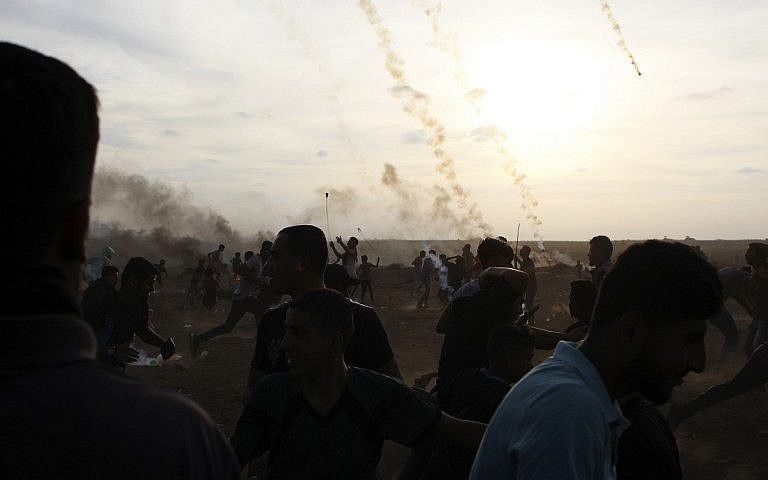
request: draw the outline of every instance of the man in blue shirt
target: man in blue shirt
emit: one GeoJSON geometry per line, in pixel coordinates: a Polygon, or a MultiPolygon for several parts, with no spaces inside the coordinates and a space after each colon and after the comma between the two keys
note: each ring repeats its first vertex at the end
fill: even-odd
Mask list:
{"type": "Polygon", "coordinates": [[[674,388],[689,371],[702,372],[705,366],[704,336],[708,318],[722,307],[721,285],[714,268],[695,250],[683,244],[651,240],[628,248],[619,258],[603,281],[588,336],[581,344],[560,342],[553,356],[538,366],[513,387],[493,417],[475,460],[470,478],[539,479],[616,479],[617,442],[628,425],[615,399],[636,392],[655,404],[667,403],[674,388]]]}

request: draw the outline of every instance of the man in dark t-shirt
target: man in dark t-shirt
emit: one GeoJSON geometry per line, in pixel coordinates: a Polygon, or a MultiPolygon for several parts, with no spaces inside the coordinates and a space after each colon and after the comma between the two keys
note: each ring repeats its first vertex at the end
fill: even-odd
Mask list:
{"type": "Polygon", "coordinates": [[[284,336],[280,344],[281,351],[285,352],[290,371],[265,377],[259,381],[240,418],[232,438],[232,443],[242,465],[266,452],[270,451],[268,479],[336,478],[373,479],[384,439],[389,439],[405,445],[414,445],[429,435],[441,433],[470,448],[476,448],[484,431],[484,424],[460,420],[443,413],[438,406],[395,379],[367,370],[347,366],[344,361],[344,352],[350,340],[354,326],[350,302],[339,293],[328,289],[319,289],[302,293],[288,304],[284,336]]]}
{"type": "Polygon", "coordinates": [[[621,411],[624,417],[631,422],[630,427],[622,434],[618,447],[617,480],[683,480],[676,440],[666,419],[654,405],[639,395],[634,394],[620,402],[621,411]]]}
{"type": "Polygon", "coordinates": [[[144,258],[134,257],[129,260],[123,272],[123,277],[120,289],[116,292],[101,299],[93,309],[84,318],[94,330],[99,346],[98,358],[104,363],[115,367],[122,368],[138,359],[139,353],[130,346],[136,334],[145,342],[159,348],[164,359],[169,359],[175,352],[175,344],[172,338],[162,339],[150,324],[148,299],[153,289],[156,273],[154,266],[144,258]]]}
{"type": "MultiPolygon", "coordinates": [[[[307,291],[324,287],[326,267],[332,273],[328,278],[332,284],[328,287],[345,292],[347,287],[335,277],[349,277],[342,265],[327,266],[328,252],[323,231],[311,225],[295,225],[281,230],[271,247],[271,255],[264,268],[272,278],[270,288],[262,290],[258,295],[288,295],[294,298],[307,291]]],[[[351,301],[356,325],[345,358],[349,365],[374,370],[396,377],[400,376],[387,336],[375,311],[371,308],[351,301]]],[[[286,372],[288,368],[285,356],[278,348],[285,333],[285,322],[288,305],[284,304],[265,312],[258,327],[256,341],[246,395],[246,400],[259,379],[267,374],[286,372]]]]}
{"type": "MultiPolygon", "coordinates": [[[[447,385],[439,389],[434,396],[444,411],[452,416],[485,423],[489,422],[499,405],[513,384],[525,375],[532,367],[535,338],[530,328],[516,325],[500,325],[493,330],[487,344],[488,365],[482,368],[468,369],[462,371],[447,385]]],[[[418,478],[425,480],[456,480],[468,478],[476,451],[459,446],[447,439],[441,439],[431,451],[420,477],[413,474],[403,475],[403,480],[418,478]]]]}

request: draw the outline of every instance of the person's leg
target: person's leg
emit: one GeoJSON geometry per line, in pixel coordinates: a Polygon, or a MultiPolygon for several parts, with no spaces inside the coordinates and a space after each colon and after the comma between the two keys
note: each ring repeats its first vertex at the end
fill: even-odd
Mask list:
{"type": "Polygon", "coordinates": [[[673,430],[683,421],[701,410],[708,408],[728,399],[741,395],[768,381],[768,343],[764,343],[756,349],[742,369],[729,381],[723,384],[713,386],[699,395],[689,402],[681,405],[672,405],[668,419],[673,430]]]}

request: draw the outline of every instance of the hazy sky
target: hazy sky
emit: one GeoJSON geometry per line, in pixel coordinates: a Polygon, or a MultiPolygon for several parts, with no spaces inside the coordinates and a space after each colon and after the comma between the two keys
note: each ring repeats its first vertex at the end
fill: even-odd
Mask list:
{"type": "MultiPolygon", "coordinates": [[[[454,158],[457,177],[497,233],[512,236],[519,221],[522,239],[533,234],[521,208],[520,191],[502,169],[503,161],[482,129],[494,123],[508,134],[507,144],[538,203],[545,239],[583,239],[602,232],[614,237],[766,238],[768,225],[768,1],[614,0],[610,4],[643,74],[636,76],[597,0],[442,1],[440,33],[453,36],[461,61],[438,47],[425,7],[437,2],[380,0],[375,2],[392,37],[411,87],[429,95],[434,114],[446,127],[446,151],[454,158]],[[479,114],[464,98],[469,87],[487,91],[479,114]],[[456,81],[456,71],[466,73],[464,85],[456,81]]],[[[431,202],[435,185],[447,188],[418,121],[404,113],[372,27],[354,0],[100,2],[1,0],[0,39],[24,44],[67,61],[98,88],[101,100],[102,135],[98,163],[191,190],[195,204],[220,210],[241,230],[280,228],[312,208],[321,212],[327,189],[345,190],[347,203],[333,207],[332,227],[349,235],[359,226],[366,236],[451,236],[451,229],[426,215],[406,229],[394,216],[398,200],[380,181],[385,162],[393,164],[425,201],[431,202]]]]}

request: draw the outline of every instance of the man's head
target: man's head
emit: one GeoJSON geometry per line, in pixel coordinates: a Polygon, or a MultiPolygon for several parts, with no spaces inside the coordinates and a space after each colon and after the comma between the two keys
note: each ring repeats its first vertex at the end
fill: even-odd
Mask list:
{"type": "Polygon", "coordinates": [[[219,244],[218,249],[219,252],[223,252],[225,249],[226,248],[224,244],[219,244]]]}
{"type": "Polygon", "coordinates": [[[483,270],[490,267],[507,267],[511,266],[514,255],[513,249],[507,244],[497,239],[488,237],[479,243],[477,254],[483,270]]]}
{"type": "Polygon", "coordinates": [[[280,346],[286,355],[292,373],[299,375],[310,375],[327,370],[343,362],[344,353],[354,330],[353,316],[350,302],[337,292],[328,289],[310,290],[290,301],[285,323],[285,333],[280,346]]]}
{"type": "Polygon", "coordinates": [[[498,240],[506,244],[507,242],[508,244],[508,239],[506,237],[502,236],[497,236],[498,240]]]}
{"type": "Polygon", "coordinates": [[[471,251],[471,245],[469,244],[464,244],[462,248],[462,252],[465,253],[467,253],[471,251]]]}
{"type": "Polygon", "coordinates": [[[243,257],[246,262],[254,255],[254,252],[250,250],[249,250],[245,252],[243,257]]]}
{"type": "Polygon", "coordinates": [[[597,290],[595,286],[591,281],[581,280],[577,280],[570,283],[569,302],[568,306],[571,317],[581,321],[588,322],[591,318],[594,305],[597,295],[597,290]]]}
{"type": "Polygon", "coordinates": [[[280,230],[271,248],[270,257],[266,264],[266,269],[272,277],[271,285],[277,293],[283,294],[294,295],[302,290],[304,286],[310,284],[321,285],[328,258],[326,238],[322,230],[312,225],[293,225],[280,230]]]}
{"type": "Polygon", "coordinates": [[[101,279],[102,279],[109,284],[114,288],[117,284],[119,280],[119,271],[117,267],[113,266],[103,266],[101,273],[101,279]]]}
{"type": "Polygon", "coordinates": [[[165,259],[161,259],[160,258],[159,265],[164,266],[165,266],[166,262],[165,259]]]}
{"type": "Polygon", "coordinates": [[[41,259],[66,271],[74,283],[78,277],[79,269],[85,258],[85,241],[88,228],[91,185],[99,133],[98,101],[94,88],[67,65],[56,59],[11,43],[0,42],[0,156],[5,174],[0,181],[3,208],[0,214],[0,224],[14,226],[6,229],[0,240],[2,251],[13,251],[18,259],[41,259]]]}
{"type": "Polygon", "coordinates": [[[527,245],[523,245],[520,249],[520,255],[524,257],[529,257],[531,253],[531,248],[527,245]]]}
{"type": "Polygon", "coordinates": [[[426,256],[426,252],[423,250],[422,249],[419,253],[419,257],[424,258],[426,256]]]}
{"type": "Polygon", "coordinates": [[[491,373],[510,383],[516,382],[521,378],[533,367],[532,363],[535,340],[533,332],[529,327],[507,324],[503,324],[494,328],[487,342],[488,365],[491,373]]]}
{"type": "Polygon", "coordinates": [[[260,247],[260,251],[259,253],[262,258],[266,260],[269,257],[271,249],[273,245],[273,242],[266,240],[264,241],[263,241],[260,247]]]}
{"type": "Polygon", "coordinates": [[[240,252],[236,252],[234,256],[236,257],[234,258],[239,258],[241,257],[241,253],[240,252]]]}
{"type": "Polygon", "coordinates": [[[428,252],[430,257],[433,257],[437,255],[435,250],[431,250],[433,249],[429,250],[429,252],[428,252]]]}
{"type": "Polygon", "coordinates": [[[768,265],[768,244],[754,242],[749,244],[745,256],[747,264],[756,269],[768,265]]]}
{"type": "Polygon", "coordinates": [[[368,256],[366,255],[362,255],[361,258],[362,263],[367,263],[368,261],[368,256]]]}
{"type": "Polygon", "coordinates": [[[689,371],[700,372],[706,367],[704,340],[708,319],[722,307],[722,289],[716,270],[691,247],[678,243],[650,240],[629,247],[618,259],[603,281],[596,303],[589,332],[584,344],[609,353],[611,362],[619,369],[623,386],[629,391],[636,391],[651,401],[660,404],[669,400],[673,389],[689,371]]]}
{"type": "Polygon", "coordinates": [[[592,238],[589,243],[589,249],[588,253],[589,265],[598,266],[605,262],[610,260],[613,252],[613,245],[609,237],[603,235],[599,235],[592,238]]]}
{"type": "Polygon", "coordinates": [[[359,243],[358,239],[357,238],[353,236],[354,237],[350,237],[347,243],[347,246],[350,248],[356,248],[359,243]]]}
{"type": "Polygon", "coordinates": [[[442,264],[446,263],[447,259],[447,258],[446,254],[440,254],[439,256],[439,260],[441,264],[442,264]]]}
{"type": "Polygon", "coordinates": [[[492,267],[483,271],[478,278],[480,289],[485,299],[489,299],[498,304],[503,305],[506,310],[506,316],[509,321],[516,321],[522,310],[522,300],[528,284],[528,275],[524,272],[512,268],[504,267],[492,267]]]}
{"type": "Polygon", "coordinates": [[[154,290],[154,283],[158,273],[156,269],[152,263],[141,257],[133,257],[128,262],[123,270],[120,292],[129,298],[136,301],[147,301],[149,297],[154,290]]]}
{"type": "Polygon", "coordinates": [[[350,288],[360,283],[358,279],[351,277],[344,266],[337,264],[331,264],[326,267],[324,278],[324,282],[326,287],[335,291],[347,297],[350,297],[350,288]]]}

